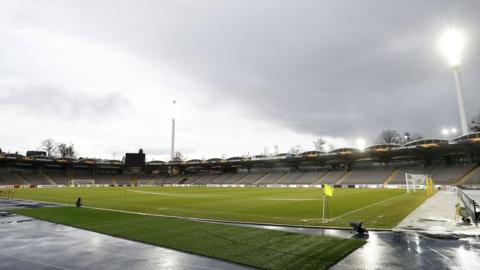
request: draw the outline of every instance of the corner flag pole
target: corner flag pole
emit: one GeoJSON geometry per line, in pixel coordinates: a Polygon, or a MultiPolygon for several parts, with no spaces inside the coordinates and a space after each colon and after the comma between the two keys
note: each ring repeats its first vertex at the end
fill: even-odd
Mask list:
{"type": "Polygon", "coordinates": [[[332,187],[328,184],[325,183],[323,186],[323,212],[322,216],[323,222],[327,222],[328,220],[328,200],[327,196],[329,197],[333,197],[334,191],[333,187],[332,187]],[[327,219],[325,219],[325,208],[327,208],[327,219]]]}
{"type": "Polygon", "coordinates": [[[323,194],[323,205],[322,218],[322,222],[325,222],[325,206],[326,196],[327,195],[323,194]]]}

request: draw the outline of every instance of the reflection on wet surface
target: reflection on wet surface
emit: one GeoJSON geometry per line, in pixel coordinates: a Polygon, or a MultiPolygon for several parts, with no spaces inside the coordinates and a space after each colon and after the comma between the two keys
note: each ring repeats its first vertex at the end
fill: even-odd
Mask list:
{"type": "Polygon", "coordinates": [[[13,199],[4,200],[6,199],[0,199],[0,211],[5,210],[17,208],[32,208],[51,207],[55,207],[59,206],[57,204],[40,202],[29,201],[25,200],[13,199]]]}
{"type": "MultiPolygon", "coordinates": [[[[130,241],[96,233],[36,220],[26,217],[12,215],[0,210],[0,269],[248,269],[242,266],[217,260],[130,241]]],[[[342,230],[239,224],[235,225],[242,226],[346,238],[357,238],[367,240],[366,244],[331,268],[334,269],[477,269],[480,264],[480,237],[472,237],[449,240],[432,238],[413,232],[372,232],[364,236],[359,236],[348,230],[342,230]]],[[[20,202],[21,207],[43,207],[31,202],[20,202]]],[[[0,207],[5,204],[0,199],[0,207]]],[[[5,203],[11,207],[15,203],[5,203]]]]}
{"type": "Polygon", "coordinates": [[[10,215],[0,217],[0,269],[18,270],[43,269],[154,269],[228,269],[237,270],[250,268],[222,261],[144,244],[65,226],[37,220],[22,216],[10,215]]]}
{"type": "Polygon", "coordinates": [[[353,253],[331,269],[453,269],[475,269],[480,262],[480,242],[478,238],[466,238],[459,240],[446,240],[430,238],[414,233],[392,232],[394,233],[374,233],[370,234],[367,244],[353,253]]]}
{"type": "Polygon", "coordinates": [[[278,230],[300,233],[322,235],[346,238],[354,238],[367,240],[367,242],[364,246],[358,249],[336,265],[331,268],[336,270],[345,269],[477,269],[480,264],[480,237],[470,237],[453,240],[440,239],[424,236],[420,234],[412,232],[370,232],[366,235],[362,236],[355,234],[348,230],[342,230],[306,228],[252,225],[247,225],[243,224],[238,226],[244,226],[278,230]]]}

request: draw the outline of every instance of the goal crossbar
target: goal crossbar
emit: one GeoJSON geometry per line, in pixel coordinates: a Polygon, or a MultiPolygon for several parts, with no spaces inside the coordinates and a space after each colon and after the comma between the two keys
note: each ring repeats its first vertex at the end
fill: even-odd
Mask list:
{"type": "Polygon", "coordinates": [[[91,179],[72,179],[71,181],[70,179],[70,184],[73,185],[95,185],[95,180],[91,179]]]}

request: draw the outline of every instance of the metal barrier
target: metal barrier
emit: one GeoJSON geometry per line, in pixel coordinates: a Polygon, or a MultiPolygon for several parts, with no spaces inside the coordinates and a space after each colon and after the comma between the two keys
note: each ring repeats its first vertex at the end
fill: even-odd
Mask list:
{"type": "Polygon", "coordinates": [[[457,191],[457,195],[462,202],[472,218],[475,224],[478,224],[480,221],[480,207],[476,201],[467,194],[460,188],[458,188],[457,191]]]}

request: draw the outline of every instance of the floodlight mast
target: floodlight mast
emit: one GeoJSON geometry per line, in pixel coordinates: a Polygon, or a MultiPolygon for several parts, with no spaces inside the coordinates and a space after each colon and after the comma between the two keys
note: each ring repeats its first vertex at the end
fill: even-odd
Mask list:
{"type": "Polygon", "coordinates": [[[172,118],[172,125],[171,142],[171,159],[173,162],[174,158],[174,149],[175,133],[175,120],[176,119],[172,118]]]}
{"type": "Polygon", "coordinates": [[[176,100],[173,100],[173,104],[172,109],[173,113],[172,114],[172,125],[171,142],[171,161],[175,160],[174,159],[175,152],[174,152],[175,134],[175,120],[174,105],[176,104],[176,100]]]}
{"type": "Polygon", "coordinates": [[[462,135],[464,135],[468,133],[468,125],[467,121],[465,105],[464,100],[463,87],[459,70],[458,65],[452,67],[454,75],[455,82],[456,88],[459,111],[461,122],[462,131],[462,135]]]}
{"type": "Polygon", "coordinates": [[[461,55],[464,45],[464,38],[462,34],[458,31],[454,29],[448,29],[443,35],[440,40],[440,47],[442,51],[446,57],[452,70],[453,70],[458,104],[462,131],[462,135],[468,134],[468,124],[466,116],[466,112],[464,100],[463,87],[460,74],[459,67],[461,60],[461,55]]]}

